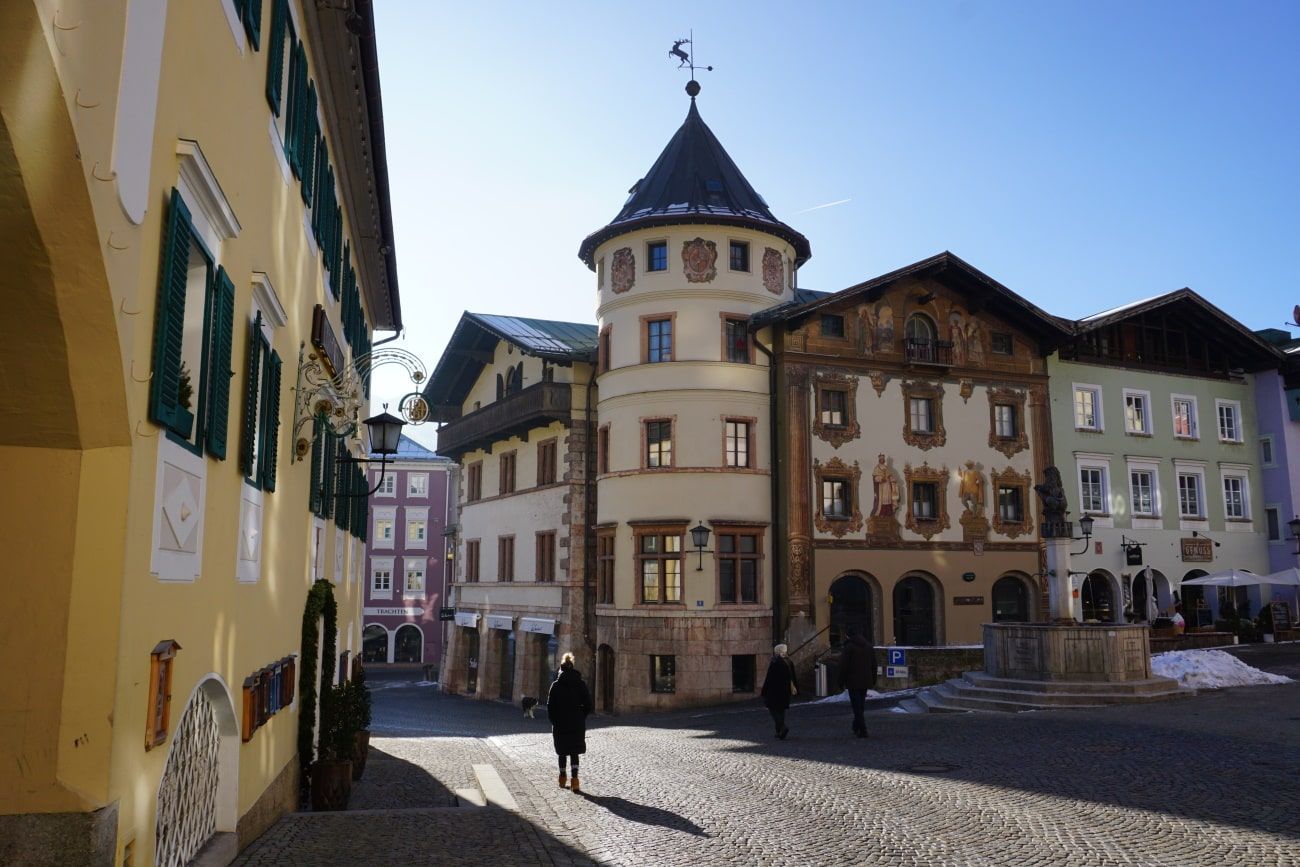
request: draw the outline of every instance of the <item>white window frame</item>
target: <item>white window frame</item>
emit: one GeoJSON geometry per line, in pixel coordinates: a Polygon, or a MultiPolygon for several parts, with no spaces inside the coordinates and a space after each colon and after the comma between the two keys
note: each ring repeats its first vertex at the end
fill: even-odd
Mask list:
{"type": "Polygon", "coordinates": [[[402,579],[402,595],[406,597],[425,597],[428,577],[428,569],[427,558],[422,557],[403,558],[402,579]],[[418,589],[409,589],[408,582],[410,572],[418,570],[420,577],[420,585],[418,589]]]}
{"type": "Polygon", "coordinates": [[[1075,430],[1094,432],[1104,432],[1105,428],[1103,405],[1103,391],[1100,385],[1084,383],[1072,383],[1071,401],[1071,410],[1075,430]],[[1094,399],[1094,407],[1095,425],[1091,427],[1080,423],[1078,404],[1078,393],[1082,391],[1089,391],[1093,393],[1094,399]]]}
{"type": "Polygon", "coordinates": [[[427,550],[429,542],[429,523],[428,508],[406,508],[403,525],[403,538],[405,548],[410,549],[427,550]],[[418,524],[423,524],[423,539],[412,539],[411,534],[412,528],[418,524]]]}
{"type": "Polygon", "coordinates": [[[1219,488],[1223,504],[1225,530],[1229,532],[1252,532],[1254,515],[1251,502],[1251,483],[1248,465],[1221,463],[1219,467],[1220,471],[1219,488]],[[1238,480],[1241,486],[1243,516],[1231,517],[1228,513],[1228,502],[1227,487],[1229,479],[1238,480]]]}
{"type": "Polygon", "coordinates": [[[1271,434],[1259,435],[1261,468],[1268,469],[1277,467],[1276,454],[1276,446],[1274,436],[1271,434]],[[1264,452],[1264,445],[1267,444],[1269,455],[1269,459],[1265,461],[1264,452]]]}
{"type": "Polygon", "coordinates": [[[393,574],[395,562],[395,558],[387,557],[385,558],[371,558],[369,574],[369,596],[373,599],[393,599],[393,574]],[[377,572],[387,572],[388,580],[388,588],[378,588],[376,584],[377,572]]]}
{"type": "Polygon", "coordinates": [[[1193,395],[1173,393],[1171,397],[1171,425],[1175,439],[1191,441],[1199,440],[1200,436],[1199,419],[1199,411],[1197,398],[1193,395]],[[1189,435],[1182,435],[1177,432],[1177,404],[1180,400],[1190,404],[1190,421],[1191,431],[1189,435]]]}
{"type": "Polygon", "coordinates": [[[1123,392],[1124,404],[1124,424],[1126,435],[1151,436],[1154,432],[1151,408],[1152,402],[1150,391],[1125,388],[1123,392]],[[1134,429],[1130,424],[1129,403],[1131,398],[1141,399],[1144,427],[1134,429]]]}
{"type": "Polygon", "coordinates": [[[1086,512],[1092,517],[1096,526],[1113,527],[1112,483],[1110,477],[1110,455],[1075,453],[1076,461],[1075,480],[1079,506],[1079,518],[1086,512]],[[1105,510],[1102,514],[1084,509],[1084,493],[1082,475],[1083,469],[1093,469],[1101,471],[1102,499],[1105,510]]]}
{"type": "Polygon", "coordinates": [[[1209,530],[1207,491],[1205,479],[1206,473],[1206,465],[1202,462],[1174,460],[1175,467],[1176,489],[1178,500],[1179,530],[1209,530]],[[1198,477],[1200,507],[1203,513],[1199,516],[1188,516],[1183,513],[1182,490],[1179,480],[1184,474],[1198,477]]]}
{"type": "Polygon", "coordinates": [[[1130,458],[1127,462],[1127,481],[1130,511],[1133,529],[1159,529],[1163,527],[1163,516],[1164,512],[1159,479],[1159,461],[1152,459],[1140,459],[1130,458]],[[1134,491],[1132,476],[1136,472],[1149,473],[1151,478],[1152,513],[1139,513],[1136,509],[1136,498],[1134,491]]]}
{"type": "Polygon", "coordinates": [[[377,489],[374,496],[379,497],[396,497],[396,485],[398,473],[395,469],[393,473],[383,475],[382,480],[376,479],[377,489]]]}
{"type": "Polygon", "coordinates": [[[429,495],[429,473],[408,472],[407,477],[406,492],[408,497],[422,499],[428,499],[429,495]],[[420,483],[424,490],[418,491],[414,490],[414,486],[416,482],[420,483]]]}
{"type": "Polygon", "coordinates": [[[396,533],[396,507],[387,507],[383,508],[373,508],[373,522],[370,545],[374,548],[382,548],[391,549],[395,547],[396,533]],[[385,539],[380,531],[380,521],[387,521],[392,532],[389,538],[385,539]]]}
{"type": "Polygon", "coordinates": [[[1218,435],[1219,442],[1226,443],[1244,443],[1243,419],[1240,401],[1220,399],[1215,399],[1215,413],[1216,431],[1218,435]],[[1235,438],[1226,438],[1223,434],[1223,428],[1220,413],[1223,408],[1232,408],[1235,426],[1235,438]]]}

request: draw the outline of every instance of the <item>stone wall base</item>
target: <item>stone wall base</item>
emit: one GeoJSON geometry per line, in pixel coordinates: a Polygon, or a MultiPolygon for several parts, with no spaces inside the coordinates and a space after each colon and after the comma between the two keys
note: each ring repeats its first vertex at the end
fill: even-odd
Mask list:
{"type": "Polygon", "coordinates": [[[0,864],[29,865],[36,867],[71,865],[87,865],[91,867],[111,867],[116,860],[118,808],[115,803],[95,811],[68,813],[31,813],[0,816],[0,864]]]}
{"type": "Polygon", "coordinates": [[[236,833],[238,850],[242,850],[258,838],[282,816],[297,809],[299,802],[299,785],[300,769],[296,753],[275,778],[254,804],[237,822],[236,833]]]}
{"type": "Polygon", "coordinates": [[[597,707],[604,709],[603,693],[611,682],[613,686],[613,713],[654,710],[665,710],[749,700],[759,693],[772,647],[771,612],[713,614],[670,614],[650,616],[597,615],[597,644],[613,651],[613,674],[600,670],[601,653],[598,648],[595,674],[588,681],[598,690],[597,707]],[[676,661],[675,692],[651,692],[651,655],[673,655],[676,661]],[[738,692],[733,689],[733,656],[753,656],[755,690],[738,692]]]}

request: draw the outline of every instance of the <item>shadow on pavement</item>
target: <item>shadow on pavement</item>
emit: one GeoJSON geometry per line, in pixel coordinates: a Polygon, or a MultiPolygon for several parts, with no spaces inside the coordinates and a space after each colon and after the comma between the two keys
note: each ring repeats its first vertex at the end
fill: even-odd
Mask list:
{"type": "Polygon", "coordinates": [[[450,789],[423,767],[371,745],[363,778],[354,782],[348,810],[437,808],[458,806],[458,800],[450,789]]]}
{"type": "Polygon", "coordinates": [[[581,796],[590,802],[604,808],[614,815],[625,820],[642,824],[657,826],[701,837],[710,837],[707,833],[696,824],[676,813],[663,809],[635,803],[619,797],[593,795],[582,791],[581,796]]]}

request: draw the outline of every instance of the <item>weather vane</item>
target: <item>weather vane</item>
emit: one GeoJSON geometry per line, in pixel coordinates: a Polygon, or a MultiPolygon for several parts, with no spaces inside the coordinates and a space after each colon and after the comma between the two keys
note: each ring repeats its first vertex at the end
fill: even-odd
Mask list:
{"type": "MultiPolygon", "coordinates": [[[[669,52],[669,56],[679,59],[678,68],[688,68],[691,74],[691,78],[686,87],[687,92],[693,100],[700,90],[700,85],[695,79],[696,66],[695,62],[693,40],[693,29],[687,38],[675,40],[669,52]],[[684,45],[692,46],[689,53],[681,47],[684,45]]],[[[713,66],[703,66],[704,71],[713,71],[713,66]]]]}

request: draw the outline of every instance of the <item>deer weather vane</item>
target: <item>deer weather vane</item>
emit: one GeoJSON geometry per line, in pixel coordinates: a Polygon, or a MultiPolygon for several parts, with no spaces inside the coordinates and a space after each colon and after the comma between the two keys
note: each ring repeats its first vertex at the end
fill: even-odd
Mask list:
{"type": "MultiPolygon", "coordinates": [[[[697,68],[695,64],[693,40],[693,29],[687,38],[674,40],[672,48],[668,51],[669,56],[679,60],[678,68],[689,68],[693,80],[697,68]],[[690,46],[690,52],[683,49],[683,45],[690,46]]],[[[713,70],[712,66],[699,67],[709,72],[713,70]]]]}

